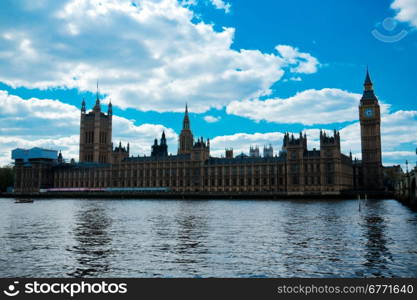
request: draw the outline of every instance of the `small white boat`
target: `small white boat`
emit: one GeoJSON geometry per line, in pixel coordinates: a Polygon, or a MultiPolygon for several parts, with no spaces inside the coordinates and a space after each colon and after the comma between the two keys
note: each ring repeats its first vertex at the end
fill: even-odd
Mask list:
{"type": "Polygon", "coordinates": [[[16,198],[15,203],[33,203],[34,201],[33,199],[25,198],[26,199],[20,198],[22,199],[17,199],[16,198]]]}

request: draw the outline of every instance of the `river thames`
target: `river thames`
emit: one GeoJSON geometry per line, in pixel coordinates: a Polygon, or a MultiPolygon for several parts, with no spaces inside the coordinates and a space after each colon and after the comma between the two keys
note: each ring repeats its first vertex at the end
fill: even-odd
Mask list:
{"type": "Polygon", "coordinates": [[[363,201],[360,210],[358,200],[289,200],[273,201],[253,200],[249,201],[217,200],[103,200],[53,199],[37,200],[33,203],[16,204],[13,199],[0,199],[0,277],[417,277],[417,213],[394,200],[373,200],[363,201]]]}

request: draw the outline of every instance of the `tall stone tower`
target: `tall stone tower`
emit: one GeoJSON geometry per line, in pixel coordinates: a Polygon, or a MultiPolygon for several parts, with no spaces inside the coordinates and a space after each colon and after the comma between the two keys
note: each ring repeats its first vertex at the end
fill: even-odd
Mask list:
{"type": "Polygon", "coordinates": [[[152,147],[151,156],[154,157],[164,157],[168,156],[168,146],[166,140],[165,132],[163,131],[160,141],[160,145],[158,145],[158,140],[156,139],[154,140],[154,144],[152,147]]]}
{"type": "Polygon", "coordinates": [[[80,130],[80,135],[79,162],[111,163],[112,151],[112,104],[110,103],[108,107],[108,111],[107,115],[101,111],[100,98],[99,100],[98,86],[97,89],[96,102],[92,111],[86,114],[86,105],[84,99],[83,99],[81,111],[80,130]]]}
{"type": "Polygon", "coordinates": [[[283,141],[282,149],[287,155],[287,170],[286,175],[287,189],[289,193],[297,193],[304,190],[305,181],[304,172],[305,168],[303,164],[304,162],[303,158],[304,154],[307,150],[307,139],[306,134],[303,135],[301,131],[298,138],[293,135],[294,134],[285,133],[283,141]]]}
{"type": "Polygon", "coordinates": [[[193,146],[193,135],[191,131],[190,124],[190,122],[188,114],[188,106],[186,105],[184,118],[183,121],[183,127],[179,137],[179,145],[178,154],[187,154],[191,153],[193,146]]]}
{"type": "Polygon", "coordinates": [[[361,131],[362,164],[363,172],[363,188],[370,190],[379,190],[383,188],[383,177],[381,151],[381,138],[380,125],[381,123],[380,108],[378,100],[374,93],[373,86],[368,70],[367,69],[366,78],[364,84],[364,90],[363,95],[360,101],[359,110],[359,115],[361,131]]]}

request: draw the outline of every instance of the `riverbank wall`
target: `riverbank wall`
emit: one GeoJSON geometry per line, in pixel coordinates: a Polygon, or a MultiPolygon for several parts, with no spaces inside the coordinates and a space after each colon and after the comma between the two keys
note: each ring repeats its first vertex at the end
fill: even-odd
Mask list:
{"type": "Polygon", "coordinates": [[[113,192],[109,193],[97,192],[59,192],[37,193],[6,193],[0,194],[0,197],[7,198],[55,198],[110,199],[195,199],[200,199],[204,200],[213,199],[262,199],[266,200],[295,199],[357,199],[358,195],[362,199],[394,199],[394,194],[390,192],[378,192],[350,191],[337,194],[297,194],[275,193],[258,192],[256,193],[237,193],[229,192],[225,193],[219,192],[213,193],[191,192],[187,193],[169,192],[154,192],[150,193],[134,192],[113,192]]]}

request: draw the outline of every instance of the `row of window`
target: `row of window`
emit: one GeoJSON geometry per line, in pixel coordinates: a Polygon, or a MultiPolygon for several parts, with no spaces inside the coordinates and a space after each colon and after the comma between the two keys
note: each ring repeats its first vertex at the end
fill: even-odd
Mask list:
{"type": "MultiPolygon", "coordinates": [[[[84,154],[84,161],[87,162],[92,162],[94,161],[94,157],[93,153],[88,153],[84,154]]],[[[101,153],[100,155],[99,153],[99,163],[108,163],[108,156],[105,154],[101,153]]],[[[87,169],[85,169],[80,173],[82,174],[86,174],[88,173],[87,169]]]]}
{"type": "Polygon", "coordinates": [[[94,131],[87,131],[89,132],[85,132],[85,142],[86,144],[90,144],[94,143],[94,131]]]}
{"type": "MultiPolygon", "coordinates": [[[[308,176],[304,177],[304,185],[321,185],[321,178],[318,176],[308,176]]],[[[291,183],[294,185],[299,185],[300,183],[300,177],[298,176],[292,176],[291,179],[291,183]]],[[[334,180],[333,176],[326,176],[325,179],[325,184],[334,184],[334,180]]]]}
{"type": "MultiPolygon", "coordinates": [[[[84,139],[86,144],[93,144],[94,142],[94,131],[86,131],[84,135],[84,139]]],[[[107,133],[105,132],[100,132],[99,137],[99,143],[104,144],[108,143],[107,142],[107,133]]]]}
{"type": "MultiPolygon", "coordinates": [[[[320,170],[320,164],[304,164],[304,171],[307,172],[319,172],[320,170]]],[[[300,165],[296,164],[292,164],[289,166],[289,170],[292,172],[299,172],[300,170],[300,165]]],[[[327,172],[331,172],[335,170],[334,169],[335,165],[331,163],[328,163],[324,165],[327,172]]]]}
{"type": "MultiPolygon", "coordinates": [[[[279,178],[257,178],[253,179],[249,178],[245,180],[243,178],[239,179],[236,178],[232,179],[205,179],[201,182],[206,186],[248,186],[257,185],[255,186],[264,185],[284,185],[284,177],[279,178]]],[[[113,187],[158,187],[169,186],[173,187],[192,186],[200,186],[201,184],[200,180],[178,180],[174,179],[170,181],[156,180],[145,180],[141,181],[129,180],[113,180],[113,187]]],[[[81,181],[79,182],[72,182],[58,181],[57,185],[61,187],[84,187],[89,185],[88,182],[81,181]]],[[[101,180],[97,182],[97,186],[102,187],[107,186],[106,181],[101,180]]]]}
{"type": "Polygon", "coordinates": [[[126,176],[132,175],[136,177],[139,176],[156,176],[157,174],[161,176],[166,175],[199,175],[220,175],[218,176],[227,175],[245,175],[243,174],[251,175],[266,174],[283,173],[283,166],[276,166],[267,168],[266,166],[262,167],[252,167],[250,166],[245,168],[243,167],[238,168],[236,167],[231,168],[229,167],[221,168],[223,167],[214,168],[216,167],[210,168],[165,168],[167,169],[159,168],[153,168],[129,169],[119,170],[121,169],[113,169],[113,174],[126,174],[126,176]]]}
{"type": "MultiPolygon", "coordinates": [[[[200,182],[200,178],[177,179],[165,180],[150,180],[147,178],[142,180],[126,179],[115,180],[113,177],[113,186],[118,187],[147,187],[170,186],[200,186],[201,181],[206,186],[235,186],[282,185],[285,183],[284,177],[265,177],[261,178],[257,177],[255,178],[203,178],[200,182]]],[[[69,182],[61,179],[57,179],[58,186],[63,187],[68,187],[77,186],[82,187],[90,185],[87,179],[78,182],[74,181],[69,182]]],[[[321,176],[305,176],[303,185],[321,185],[321,176]]],[[[291,185],[297,185],[301,184],[299,176],[291,176],[291,185]]],[[[325,176],[325,185],[334,184],[334,180],[333,176],[325,176]]],[[[92,180],[98,182],[100,186],[106,186],[107,181],[102,178],[101,179],[92,180]]]]}

